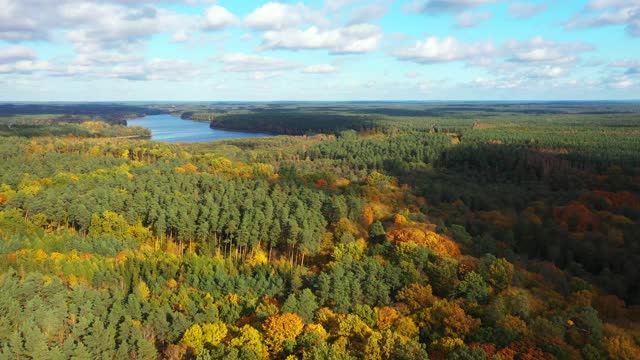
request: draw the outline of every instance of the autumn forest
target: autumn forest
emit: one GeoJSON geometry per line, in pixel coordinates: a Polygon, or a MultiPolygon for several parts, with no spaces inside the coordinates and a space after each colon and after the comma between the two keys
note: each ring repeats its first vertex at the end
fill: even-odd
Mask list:
{"type": "Polygon", "coordinates": [[[502,359],[640,359],[640,104],[625,102],[289,103],[0,104],[0,359],[502,359]],[[272,136],[198,143],[155,142],[149,129],[127,125],[127,119],[169,113],[187,122],[198,121],[213,129],[266,133],[272,136]]]}

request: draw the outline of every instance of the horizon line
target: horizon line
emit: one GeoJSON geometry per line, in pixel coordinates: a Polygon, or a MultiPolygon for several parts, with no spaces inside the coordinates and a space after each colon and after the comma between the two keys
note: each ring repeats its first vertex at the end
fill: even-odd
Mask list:
{"type": "Polygon", "coordinates": [[[636,99],[593,99],[589,100],[583,99],[549,99],[541,100],[531,99],[509,100],[502,99],[474,100],[457,100],[453,99],[445,100],[346,100],[14,100],[1,100],[0,105],[21,104],[58,103],[76,104],[81,103],[441,103],[454,102],[481,103],[485,102],[522,103],[530,102],[541,103],[574,102],[592,103],[605,102],[620,102],[629,103],[640,102],[640,98],[636,99]]]}

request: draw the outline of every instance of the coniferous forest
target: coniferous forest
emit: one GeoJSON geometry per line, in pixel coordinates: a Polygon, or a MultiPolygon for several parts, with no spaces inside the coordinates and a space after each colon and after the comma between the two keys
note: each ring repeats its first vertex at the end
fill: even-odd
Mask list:
{"type": "Polygon", "coordinates": [[[640,359],[640,107],[637,103],[556,102],[551,103],[350,103],[70,104],[0,105],[0,359],[586,359],[640,359]],[[274,136],[189,144],[152,141],[149,129],[126,126],[128,118],[164,113],[210,124],[211,128],[270,133],[274,136]]]}

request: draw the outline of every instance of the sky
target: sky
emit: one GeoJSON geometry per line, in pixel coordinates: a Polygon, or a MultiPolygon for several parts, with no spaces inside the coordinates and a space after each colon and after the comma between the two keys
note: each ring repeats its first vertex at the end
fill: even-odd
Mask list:
{"type": "Polygon", "coordinates": [[[236,101],[473,100],[640,100],[640,0],[552,0],[530,1],[506,0],[326,0],[277,2],[242,0],[0,0],[0,101],[236,101]]]}

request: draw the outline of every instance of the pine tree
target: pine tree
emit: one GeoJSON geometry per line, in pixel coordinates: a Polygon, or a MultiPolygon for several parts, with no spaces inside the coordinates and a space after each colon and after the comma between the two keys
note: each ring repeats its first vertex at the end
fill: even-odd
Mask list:
{"type": "Polygon", "coordinates": [[[318,308],[318,305],[316,301],[316,297],[310,289],[306,288],[300,293],[297,303],[297,311],[295,311],[303,320],[306,323],[311,323],[315,312],[318,308]]]}

